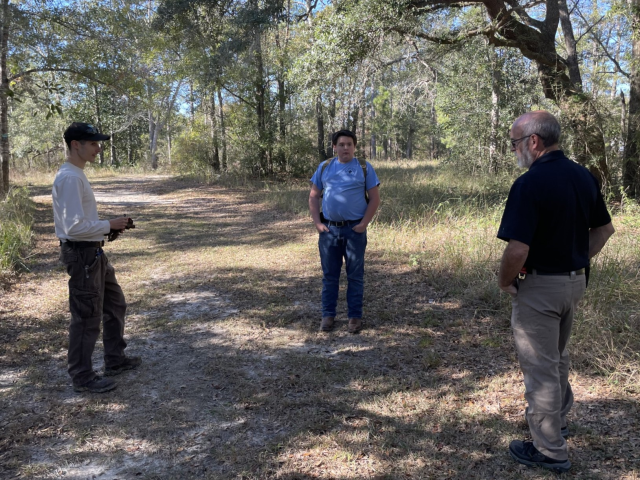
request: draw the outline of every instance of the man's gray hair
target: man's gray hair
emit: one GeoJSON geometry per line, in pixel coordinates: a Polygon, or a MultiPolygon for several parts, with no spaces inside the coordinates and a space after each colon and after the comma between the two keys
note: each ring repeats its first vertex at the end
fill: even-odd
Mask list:
{"type": "Polygon", "coordinates": [[[526,136],[536,134],[541,138],[544,147],[548,147],[557,143],[558,143],[561,133],[561,128],[559,123],[554,116],[547,112],[532,112],[532,115],[526,121],[523,126],[523,136],[526,136]]]}

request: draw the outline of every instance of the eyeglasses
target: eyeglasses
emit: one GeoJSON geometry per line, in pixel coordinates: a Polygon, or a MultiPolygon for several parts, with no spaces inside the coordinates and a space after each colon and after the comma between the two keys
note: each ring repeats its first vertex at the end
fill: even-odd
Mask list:
{"type": "Polygon", "coordinates": [[[517,139],[512,139],[510,140],[512,148],[514,149],[517,148],[518,143],[523,140],[530,137],[531,136],[535,134],[531,134],[517,139]]]}
{"type": "Polygon", "coordinates": [[[510,140],[512,148],[515,149],[516,149],[519,142],[523,140],[532,136],[532,135],[536,135],[542,139],[543,141],[544,139],[545,138],[536,133],[535,133],[516,139],[512,139],[510,140]]]}

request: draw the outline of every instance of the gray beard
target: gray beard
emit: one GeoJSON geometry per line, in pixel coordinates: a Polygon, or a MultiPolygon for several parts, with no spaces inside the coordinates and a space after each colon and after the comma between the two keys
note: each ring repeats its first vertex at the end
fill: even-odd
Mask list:
{"type": "Polygon", "coordinates": [[[532,164],[534,160],[533,155],[529,153],[531,152],[526,151],[522,151],[521,155],[517,155],[517,163],[520,168],[524,168],[529,169],[532,164]]]}

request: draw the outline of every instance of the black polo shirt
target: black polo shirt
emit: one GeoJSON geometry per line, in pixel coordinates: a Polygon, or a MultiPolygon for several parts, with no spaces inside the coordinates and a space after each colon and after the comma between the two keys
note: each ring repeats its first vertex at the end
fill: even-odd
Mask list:
{"type": "Polygon", "coordinates": [[[589,229],[603,226],[612,222],[595,178],[587,169],[568,159],[561,150],[556,150],[543,155],[532,164],[529,170],[517,179],[511,187],[497,236],[506,241],[513,239],[526,244],[531,248],[524,266],[548,272],[562,272],[576,270],[586,267],[589,263],[589,229]]]}

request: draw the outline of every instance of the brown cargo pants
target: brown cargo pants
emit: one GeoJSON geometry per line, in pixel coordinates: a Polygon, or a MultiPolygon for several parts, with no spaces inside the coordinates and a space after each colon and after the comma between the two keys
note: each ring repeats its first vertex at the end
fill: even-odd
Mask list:
{"type": "Polygon", "coordinates": [[[65,266],[69,275],[69,298],[71,317],[69,332],[68,370],[74,385],[82,385],[90,381],[96,376],[92,366],[92,356],[100,331],[100,324],[103,323],[103,339],[105,368],[120,364],[125,359],[124,321],[126,309],[126,301],[122,290],[117,281],[114,270],[101,247],[75,247],[67,243],[62,243],[60,259],[65,266]]]}
{"type": "Polygon", "coordinates": [[[519,280],[518,294],[512,300],[512,314],[511,323],[520,366],[524,375],[525,397],[528,403],[525,414],[535,446],[541,453],[553,459],[560,460],[568,459],[567,445],[560,432],[561,428],[566,425],[566,417],[573,403],[573,395],[568,379],[570,363],[567,345],[570,337],[575,309],[585,290],[585,275],[572,275],[555,276],[527,274],[525,280],[519,280]]]}

